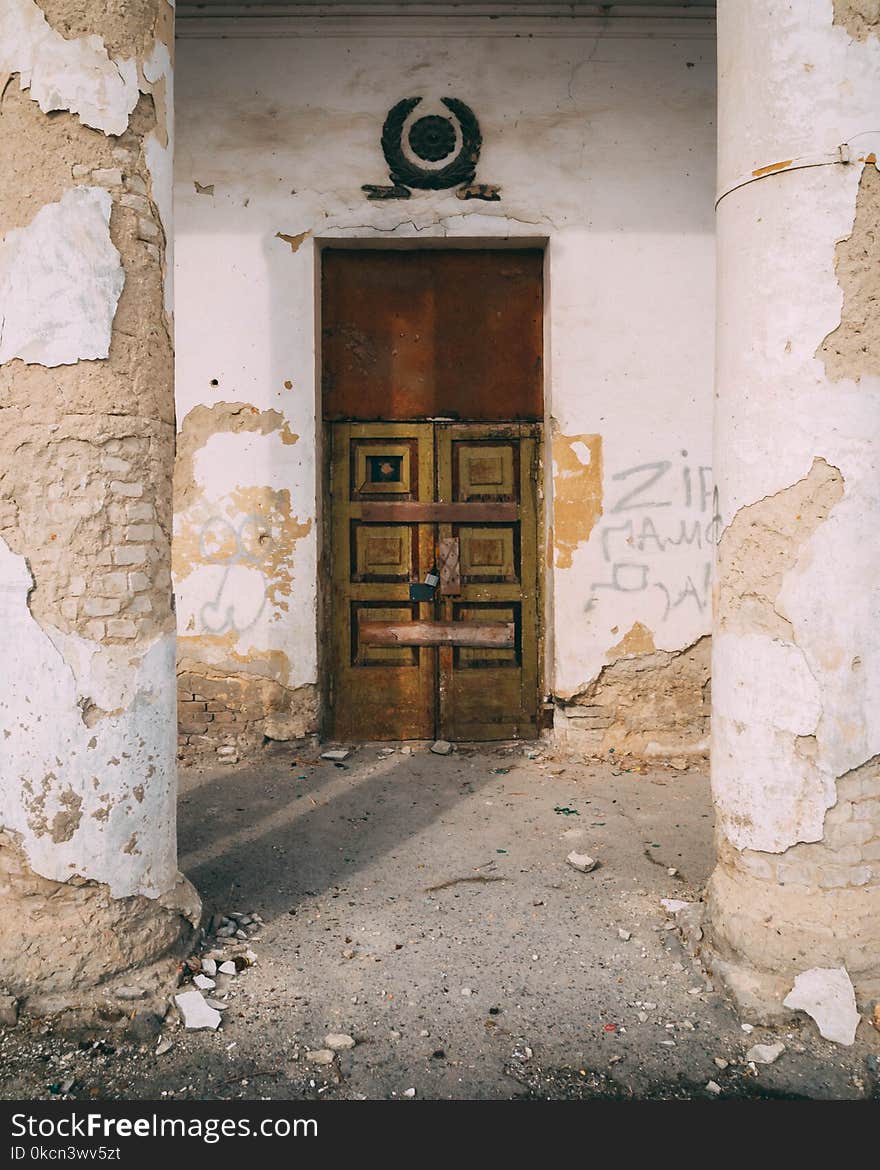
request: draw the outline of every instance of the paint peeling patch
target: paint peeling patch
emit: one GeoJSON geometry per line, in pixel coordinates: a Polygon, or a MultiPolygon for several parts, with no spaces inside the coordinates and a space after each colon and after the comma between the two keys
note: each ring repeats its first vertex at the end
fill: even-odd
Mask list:
{"type": "Polygon", "coordinates": [[[636,621],[620,641],[607,650],[608,659],[612,661],[625,656],[651,653],[655,651],[655,645],[652,632],[643,623],[636,621]]]}
{"type": "Polygon", "coordinates": [[[792,639],[791,623],[776,604],[785,576],[796,564],[802,547],[829,515],[832,509],[844,496],[844,482],[840,471],[818,456],[807,475],[786,489],[741,509],[725,531],[718,546],[718,623],[721,630],[736,628],[788,640],[792,639]]]}
{"type": "Polygon", "coordinates": [[[875,0],[833,0],[833,24],[844,28],[852,39],[861,42],[867,41],[871,36],[880,37],[880,4],[875,0]]]}
{"type": "Polygon", "coordinates": [[[780,853],[797,843],[822,840],[825,813],[836,801],[835,777],[797,749],[798,738],[814,735],[822,714],[821,691],[802,650],[794,644],[762,634],[715,634],[715,648],[712,783],[719,826],[735,848],[780,853]]]}
{"type": "Polygon", "coordinates": [[[557,568],[571,568],[573,553],[578,546],[586,542],[602,513],[602,441],[599,435],[566,435],[554,433],[552,443],[554,498],[553,538],[554,542],[554,563],[557,568]]]}
{"type": "Polygon", "coordinates": [[[756,178],[783,170],[791,166],[793,159],[787,159],[755,169],[750,173],[756,178]]]}
{"type": "Polygon", "coordinates": [[[38,625],[27,604],[33,581],[25,562],[0,539],[0,621],[7,636],[4,685],[0,692],[0,727],[6,732],[0,786],[4,826],[18,834],[29,866],[45,878],[65,883],[74,875],[106,884],[113,898],[139,894],[155,899],[173,888],[177,877],[174,802],[175,771],[162,765],[170,757],[175,725],[175,696],[166,683],[174,669],[175,635],[160,636],[133,660],[130,647],[106,646],[38,625]],[[83,694],[109,713],[90,729],[83,720],[83,694]],[[134,831],[151,846],[134,857],[123,857],[122,850],[134,831]],[[135,786],[143,788],[143,801],[133,806],[127,799],[135,786]]]}
{"type": "Polygon", "coordinates": [[[203,195],[210,196],[214,196],[214,184],[200,184],[198,181],[194,180],[195,193],[203,195]]]}
{"type": "Polygon", "coordinates": [[[710,638],[705,636],[678,652],[654,650],[652,633],[638,621],[610,653],[623,656],[603,668],[596,679],[574,697],[563,709],[566,727],[576,735],[570,742],[596,756],[606,758],[610,750],[617,758],[625,755],[640,759],[702,758],[706,755],[710,713],[710,638]]]}
{"type": "Polygon", "coordinates": [[[125,279],[120,254],[112,243],[109,226],[112,201],[108,192],[98,187],[80,187],[67,191],[60,201],[44,206],[26,227],[8,232],[0,248],[0,364],[16,359],[49,367],[108,358],[114,317],[125,279]]]}
{"type": "Polygon", "coordinates": [[[297,252],[302,244],[311,234],[311,230],[307,230],[297,235],[291,235],[280,232],[276,232],[276,237],[289,245],[293,253],[297,252]]]}
{"type": "Polygon", "coordinates": [[[92,35],[69,40],[51,27],[34,0],[5,0],[0,9],[0,74],[19,74],[21,91],[29,90],[32,98],[44,113],[66,109],[76,115],[82,124],[110,135],[120,135],[127,129],[129,116],[134,109],[139,95],[136,63],[131,59],[111,59],[100,36],[92,35]]]}
{"type": "Polygon", "coordinates": [[[836,250],[836,274],[843,296],[840,325],[824,339],[815,356],[824,361],[827,377],[835,383],[849,378],[858,382],[864,376],[880,376],[880,284],[877,277],[880,265],[880,172],[874,166],[865,165],[858,190],[852,234],[838,244],[836,250]]]}

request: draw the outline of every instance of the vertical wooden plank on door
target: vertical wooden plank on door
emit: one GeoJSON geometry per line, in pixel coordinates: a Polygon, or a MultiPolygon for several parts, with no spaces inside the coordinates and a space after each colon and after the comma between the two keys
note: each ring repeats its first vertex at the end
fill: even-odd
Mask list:
{"type": "Polygon", "coordinates": [[[362,518],[365,504],[432,500],[435,480],[432,424],[404,423],[368,424],[337,423],[332,426],[332,651],[333,673],[331,691],[333,736],[337,739],[430,739],[435,725],[436,651],[430,647],[375,646],[364,641],[358,633],[362,622],[429,620],[433,615],[432,604],[409,600],[409,583],[421,579],[434,563],[433,525],[387,519],[376,523],[362,518]]]}

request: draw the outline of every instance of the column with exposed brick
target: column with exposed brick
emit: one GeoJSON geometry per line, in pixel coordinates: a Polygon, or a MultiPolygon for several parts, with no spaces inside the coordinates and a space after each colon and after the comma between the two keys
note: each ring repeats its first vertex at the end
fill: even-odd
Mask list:
{"type": "Polygon", "coordinates": [[[0,988],[32,1011],[96,1010],[108,1021],[156,1012],[201,912],[195,890],[177,873],[175,829],[175,637],[170,574],[171,490],[174,450],[173,362],[170,246],[173,10],[166,0],[71,5],[63,0],[5,0],[0,15],[0,598],[6,637],[0,693],[0,988]]]}
{"type": "Polygon", "coordinates": [[[880,502],[877,456],[880,413],[880,253],[878,249],[880,64],[878,5],[861,0],[719,0],[719,161],[717,379],[715,456],[720,536],[713,654],[712,781],[718,829],[718,860],[709,888],[709,950],[716,970],[756,1016],[778,1016],[796,976],[813,968],[846,970],[863,1004],[880,991],[880,502]]]}

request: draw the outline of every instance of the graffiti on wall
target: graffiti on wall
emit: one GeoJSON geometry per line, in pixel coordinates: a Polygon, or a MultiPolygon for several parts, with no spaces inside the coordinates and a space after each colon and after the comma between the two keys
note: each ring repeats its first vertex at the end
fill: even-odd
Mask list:
{"type": "Polygon", "coordinates": [[[632,466],[611,475],[611,501],[596,535],[607,570],[602,580],[592,581],[588,610],[598,602],[603,590],[634,594],[654,593],[663,601],[662,621],[680,608],[693,607],[702,615],[712,603],[710,593],[714,546],[720,531],[711,467],[689,463],[687,450],[679,452],[679,459],[664,459],[632,466]]]}
{"type": "Polygon", "coordinates": [[[260,617],[266,604],[268,581],[261,567],[266,560],[266,544],[272,541],[271,528],[266,519],[259,515],[245,515],[235,524],[224,516],[214,516],[203,525],[199,533],[199,552],[203,562],[224,567],[215,595],[200,608],[200,619],[204,630],[214,635],[233,630],[239,633],[254,625],[260,617]]]}

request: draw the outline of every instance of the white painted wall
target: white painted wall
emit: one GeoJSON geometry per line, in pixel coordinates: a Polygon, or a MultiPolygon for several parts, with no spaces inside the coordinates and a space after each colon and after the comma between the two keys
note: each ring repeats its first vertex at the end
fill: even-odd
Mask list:
{"type": "MultiPolygon", "coordinates": [[[[566,436],[603,436],[603,516],[551,583],[551,690],[569,696],[586,685],[609,659],[608,652],[638,620],[652,631],[657,648],[682,649],[709,630],[707,533],[712,517],[710,464],[713,348],[714,25],[703,21],[544,21],[535,37],[506,35],[503,21],[479,22],[466,35],[440,35],[456,22],[419,26],[415,17],[319,33],[314,22],[193,22],[178,41],[176,190],[177,372],[178,424],[197,405],[232,400],[282,412],[299,441],[283,445],[274,434],[229,436],[202,449],[195,474],[206,495],[227,497],[236,484],[288,485],[299,522],[316,518],[316,238],[548,239],[548,398],[553,425],[566,436]],[[408,202],[370,203],[360,185],[389,181],[378,138],[386,112],[401,97],[459,96],[477,112],[485,141],[477,181],[501,184],[501,203],[461,202],[452,192],[415,193],[408,202]],[[275,234],[308,235],[296,252],[275,234]],[[213,195],[198,194],[194,184],[213,185],[213,195]]],[[[315,615],[318,524],[295,544],[290,612],[242,604],[234,652],[281,650],[289,659],[291,687],[315,681],[318,663],[315,615]]],[[[204,608],[217,597],[217,564],[204,563],[177,582],[179,627],[184,637],[205,634],[204,608]]]]}

